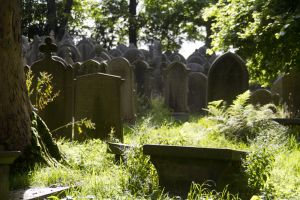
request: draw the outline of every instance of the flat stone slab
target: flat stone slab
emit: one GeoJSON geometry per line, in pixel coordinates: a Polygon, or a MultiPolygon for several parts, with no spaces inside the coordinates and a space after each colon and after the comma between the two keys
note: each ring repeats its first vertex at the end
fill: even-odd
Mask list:
{"type": "Polygon", "coordinates": [[[55,195],[64,195],[64,192],[69,189],[71,188],[67,186],[63,187],[38,187],[34,188],[24,189],[19,190],[11,191],[9,197],[10,200],[30,200],[43,199],[50,196],[55,195]]]}

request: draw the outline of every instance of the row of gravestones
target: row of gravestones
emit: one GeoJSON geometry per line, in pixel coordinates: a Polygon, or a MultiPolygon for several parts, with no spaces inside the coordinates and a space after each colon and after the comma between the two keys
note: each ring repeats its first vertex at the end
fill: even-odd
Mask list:
{"type": "MultiPolygon", "coordinates": [[[[52,103],[41,114],[51,129],[61,126],[73,120],[73,116],[77,120],[87,117],[96,123],[96,132],[102,133],[97,136],[101,138],[106,138],[109,132],[113,131],[117,138],[122,139],[122,129],[121,125],[122,119],[128,121],[133,121],[135,114],[135,82],[139,83],[137,89],[151,96],[151,69],[145,60],[139,59],[135,60],[132,65],[124,58],[120,57],[112,59],[106,63],[100,63],[94,60],[88,60],[82,63],[77,63],[72,66],[68,64],[65,60],[59,57],[50,54],[57,51],[56,45],[52,43],[50,38],[47,37],[45,45],[40,46],[40,51],[45,54],[44,59],[35,62],[31,67],[32,71],[37,74],[41,71],[45,71],[52,74],[55,88],[60,91],[59,97],[52,103]]],[[[234,53],[228,52],[217,58],[209,69],[208,76],[201,72],[194,72],[187,68],[185,64],[180,60],[180,56],[175,56],[175,61],[167,65],[162,73],[164,90],[163,91],[166,105],[176,113],[186,113],[189,111],[201,112],[210,101],[222,99],[229,103],[231,103],[235,97],[248,89],[248,73],[245,65],[242,59],[234,53]]],[[[297,96],[295,91],[298,84],[287,75],[274,83],[272,91],[279,94],[284,102],[289,105],[293,103],[293,113],[296,113],[299,108],[297,96]],[[294,87],[293,92],[286,88],[291,85],[294,87]]],[[[264,103],[268,98],[272,100],[272,96],[270,92],[265,90],[260,90],[253,93],[251,98],[254,103],[264,103]]],[[[71,129],[66,129],[63,135],[69,137],[71,133],[71,129]]],[[[77,133],[76,137],[80,137],[77,133]]]]}
{"type": "MultiPolygon", "coordinates": [[[[200,112],[207,107],[207,102],[218,100],[224,100],[227,104],[231,104],[236,97],[247,90],[249,90],[249,75],[244,61],[237,55],[231,52],[227,52],[216,59],[209,68],[208,75],[200,72],[192,72],[181,62],[177,61],[168,65],[164,83],[164,96],[166,105],[176,113],[200,112]]],[[[271,90],[263,89],[259,89],[252,91],[249,101],[250,103],[263,105],[268,103],[285,104],[290,117],[300,117],[300,73],[295,72],[279,77],[272,85],[271,90]]]]}
{"type": "MultiPolygon", "coordinates": [[[[193,72],[201,72],[207,75],[211,63],[216,57],[215,55],[209,56],[206,53],[206,47],[204,46],[198,49],[186,59],[182,55],[177,52],[173,53],[169,51],[162,53],[161,49],[161,45],[158,41],[154,41],[154,44],[149,46],[149,50],[139,49],[132,45],[128,47],[122,44],[119,45],[114,49],[107,51],[100,46],[92,39],[88,39],[84,38],[75,45],[74,39],[66,32],[63,38],[60,42],[55,42],[58,47],[56,51],[56,55],[64,59],[67,63],[72,65],[78,62],[84,62],[90,59],[100,62],[103,66],[100,67],[104,68],[107,62],[116,57],[125,57],[131,64],[135,66],[137,76],[135,77],[137,82],[137,94],[149,96],[150,94],[149,89],[145,88],[144,83],[150,86],[153,94],[161,95],[163,92],[163,73],[171,62],[175,61],[179,61],[185,64],[193,72]],[[147,79],[141,77],[147,74],[147,79]],[[146,68],[148,72],[144,72],[146,68]],[[146,83],[143,81],[147,80],[146,83]]],[[[33,41],[29,44],[27,39],[23,35],[23,48],[24,64],[32,65],[32,63],[40,59],[42,56],[38,49],[42,42],[43,37],[35,36],[33,41]]],[[[77,71],[76,69],[75,75],[80,75],[90,73],[94,71],[100,71],[97,69],[88,69],[91,71],[84,71],[84,68],[77,71]]],[[[50,33],[50,37],[54,40],[54,35],[50,33]]]]}
{"type": "MultiPolygon", "coordinates": [[[[57,56],[53,56],[52,53],[57,51],[57,46],[53,44],[50,38],[46,38],[44,44],[39,47],[40,51],[44,54],[44,58],[33,63],[30,68],[35,76],[33,83],[35,85],[40,72],[47,72],[53,76],[52,82],[54,90],[59,92],[59,96],[52,102],[48,104],[46,108],[39,113],[47,124],[50,130],[53,130],[69,123],[79,121],[84,118],[89,118],[95,123],[96,129],[86,135],[82,135],[75,129],[69,126],[54,133],[54,137],[62,137],[80,139],[88,137],[99,138],[104,139],[108,138],[111,132],[116,138],[122,141],[123,137],[122,130],[122,119],[131,120],[134,116],[134,109],[131,103],[126,103],[132,101],[133,93],[127,88],[132,88],[130,78],[121,76],[130,73],[122,70],[129,70],[129,64],[127,69],[119,69],[120,63],[115,63],[112,59],[108,65],[107,71],[111,74],[97,73],[92,73],[75,77],[75,72],[74,67],[65,62],[65,60],[57,56]]],[[[36,94],[32,94],[32,101],[36,99],[36,94]]],[[[84,67],[91,62],[83,63],[84,67]]]]}

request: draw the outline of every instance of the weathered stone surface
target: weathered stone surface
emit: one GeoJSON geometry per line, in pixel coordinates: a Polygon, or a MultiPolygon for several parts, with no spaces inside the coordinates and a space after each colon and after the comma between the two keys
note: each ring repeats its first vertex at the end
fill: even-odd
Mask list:
{"type": "Polygon", "coordinates": [[[231,104],[236,97],[238,95],[244,92],[248,89],[249,85],[248,80],[249,82],[249,77],[247,69],[243,60],[237,55],[230,52],[228,52],[220,56],[216,59],[209,70],[208,75],[208,102],[219,100],[224,100],[227,104],[231,104]]]}
{"type": "Polygon", "coordinates": [[[144,54],[139,50],[135,48],[131,48],[127,50],[123,55],[123,57],[124,57],[131,63],[132,63],[138,59],[142,59],[140,58],[144,59],[144,54]]]}
{"type": "Polygon", "coordinates": [[[113,131],[113,136],[121,141],[123,140],[122,126],[121,115],[120,89],[122,82],[121,77],[100,73],[96,73],[77,77],[75,87],[75,109],[74,114],[75,120],[79,120],[85,118],[91,119],[96,125],[96,130],[87,130],[85,135],[75,132],[75,139],[81,140],[85,138],[92,138],[109,139],[109,134],[113,131]]]}
{"type": "Polygon", "coordinates": [[[187,69],[188,68],[193,72],[198,72],[205,73],[205,69],[201,64],[195,63],[188,63],[187,65],[187,69]]]}
{"type": "MultiPolygon", "coordinates": [[[[73,111],[73,97],[74,99],[73,90],[73,68],[70,66],[65,64],[60,61],[56,60],[56,58],[51,56],[51,52],[56,52],[56,45],[52,44],[50,38],[45,40],[46,44],[41,46],[40,50],[45,54],[44,58],[34,63],[31,68],[35,77],[34,83],[35,85],[40,72],[46,72],[53,76],[52,82],[54,91],[59,91],[59,95],[54,101],[49,103],[44,110],[38,112],[41,116],[48,126],[51,131],[59,127],[63,126],[72,121],[73,111]]],[[[52,134],[56,137],[64,137],[71,138],[71,128],[61,129],[58,133],[52,134]]],[[[32,95],[31,101],[34,102],[35,100],[35,95],[32,95]]]]}
{"type": "Polygon", "coordinates": [[[269,104],[267,103],[272,103],[272,95],[270,91],[266,89],[258,89],[251,93],[249,100],[249,104],[250,103],[254,105],[258,105],[256,104],[262,105],[269,104]]]}
{"type": "Polygon", "coordinates": [[[207,107],[207,76],[202,73],[198,72],[191,72],[190,74],[189,72],[188,89],[188,105],[191,112],[199,112],[203,113],[204,112],[203,109],[207,107]]]}
{"type": "Polygon", "coordinates": [[[88,59],[90,60],[87,60],[81,64],[78,70],[77,75],[78,76],[89,74],[96,73],[105,73],[106,71],[106,65],[98,62],[92,59],[88,59]]]}
{"type": "Polygon", "coordinates": [[[300,117],[300,74],[299,72],[296,72],[288,74],[281,76],[273,83],[271,90],[272,95],[279,94],[280,98],[280,103],[285,105],[287,106],[287,110],[289,113],[290,117],[300,117]]]}
{"type": "Polygon", "coordinates": [[[173,112],[188,112],[187,100],[188,90],[188,74],[189,72],[185,65],[179,62],[172,62],[167,68],[165,74],[166,74],[165,79],[165,87],[164,91],[165,103],[173,112]]]}
{"type": "Polygon", "coordinates": [[[134,62],[133,62],[135,78],[136,86],[138,95],[144,95],[150,97],[150,71],[151,69],[147,62],[144,61],[140,59],[139,59],[134,62]]]}
{"type": "Polygon", "coordinates": [[[146,155],[150,155],[150,160],[154,165],[158,173],[159,179],[159,184],[168,192],[172,195],[178,195],[186,199],[186,197],[192,182],[203,184],[204,183],[208,184],[208,180],[215,183],[217,191],[222,191],[229,183],[228,190],[234,193],[238,193],[241,186],[236,179],[241,173],[241,158],[246,157],[246,152],[228,149],[210,148],[203,148],[183,146],[155,145],[143,145],[143,153],[146,155]]]}
{"type": "Polygon", "coordinates": [[[73,62],[77,62],[81,60],[81,55],[77,48],[76,47],[76,46],[68,44],[62,44],[64,45],[60,45],[57,50],[57,55],[62,58],[65,59],[66,57],[66,55],[70,54],[71,51],[71,53],[73,62]]]}
{"type": "Polygon", "coordinates": [[[90,57],[91,52],[93,51],[95,47],[93,43],[87,39],[85,38],[83,38],[76,46],[78,50],[80,53],[81,57],[80,61],[85,61],[92,58],[93,57],[90,57]]]}
{"type": "Polygon", "coordinates": [[[134,79],[133,66],[129,64],[128,60],[124,58],[120,57],[110,60],[108,63],[107,73],[118,76],[125,80],[121,87],[121,100],[122,118],[127,121],[132,121],[135,117],[136,108],[135,107],[135,98],[134,83],[134,79]]]}

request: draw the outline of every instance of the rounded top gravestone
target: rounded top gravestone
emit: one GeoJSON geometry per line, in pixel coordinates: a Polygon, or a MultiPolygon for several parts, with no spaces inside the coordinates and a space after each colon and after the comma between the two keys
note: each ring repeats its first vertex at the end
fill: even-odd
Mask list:
{"type": "Polygon", "coordinates": [[[227,52],[216,59],[213,63],[209,70],[208,75],[208,102],[219,100],[224,100],[227,104],[231,104],[236,97],[238,95],[248,90],[249,86],[249,77],[247,69],[245,64],[243,60],[237,55],[231,52],[227,52]]]}

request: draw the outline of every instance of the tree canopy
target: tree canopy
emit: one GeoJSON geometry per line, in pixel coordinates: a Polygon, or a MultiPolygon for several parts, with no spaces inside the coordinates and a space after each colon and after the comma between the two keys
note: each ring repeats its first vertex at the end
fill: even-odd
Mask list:
{"type": "Polygon", "coordinates": [[[279,74],[300,69],[300,1],[288,0],[283,1],[279,0],[219,0],[216,4],[212,4],[205,10],[204,19],[212,21],[212,41],[213,51],[226,51],[230,49],[235,49],[239,55],[246,59],[249,71],[252,79],[261,83],[266,84],[275,79],[279,74]]]}
{"type": "Polygon", "coordinates": [[[161,41],[165,49],[177,50],[183,40],[195,40],[204,39],[205,35],[205,27],[209,27],[209,23],[202,19],[202,9],[209,4],[207,0],[178,0],[174,1],[166,0],[129,0],[104,0],[100,1],[92,0],[63,0],[59,1],[51,0],[22,0],[23,15],[22,22],[22,26],[23,34],[31,38],[35,35],[47,35],[52,30],[59,35],[58,39],[61,39],[61,34],[62,30],[67,29],[72,35],[83,35],[87,31],[91,32],[94,38],[98,41],[105,47],[110,48],[114,46],[119,42],[124,42],[129,37],[135,44],[135,39],[141,42],[150,42],[156,39],[161,41]]]}

